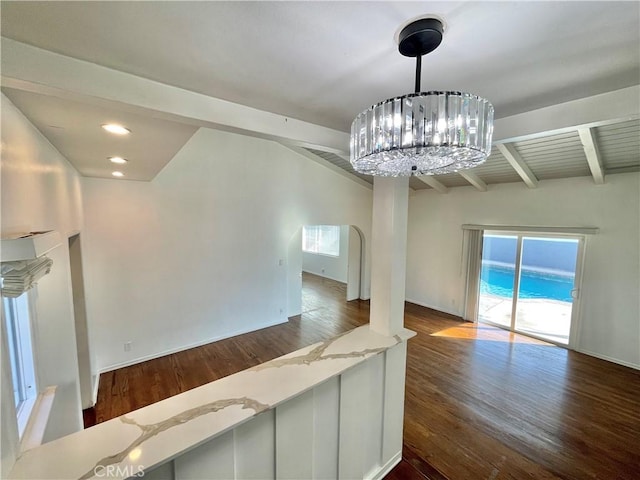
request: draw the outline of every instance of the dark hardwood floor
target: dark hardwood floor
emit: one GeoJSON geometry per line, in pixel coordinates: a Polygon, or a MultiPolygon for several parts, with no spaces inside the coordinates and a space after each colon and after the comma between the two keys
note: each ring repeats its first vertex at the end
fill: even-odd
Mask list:
{"type": "MultiPolygon", "coordinates": [[[[419,334],[409,342],[408,354],[403,461],[386,477],[393,480],[406,479],[610,479],[635,480],[640,478],[640,372],[488,326],[467,324],[454,317],[408,303],[405,310],[405,325],[419,334]]],[[[336,282],[305,274],[303,286],[303,313],[287,323],[106,373],[101,376],[95,418],[98,423],[338,334],[368,321],[369,304],[362,301],[345,302],[345,286],[336,282]]]]}
{"type": "Polygon", "coordinates": [[[406,454],[408,450],[452,479],[483,478],[636,479],[640,478],[640,372],[492,327],[458,322],[443,314],[426,313],[422,307],[407,305],[404,318],[407,327],[419,333],[409,344],[408,353],[404,445],[406,454]]]}
{"type": "Polygon", "coordinates": [[[303,290],[303,313],[291,319],[286,323],[148,361],[102,374],[100,378],[97,401],[95,408],[95,421],[99,423],[119,416],[177,394],[251,367],[317,342],[330,338],[368,322],[369,302],[353,301],[347,303],[345,286],[337,282],[305,274],[305,286],[303,290]]]}

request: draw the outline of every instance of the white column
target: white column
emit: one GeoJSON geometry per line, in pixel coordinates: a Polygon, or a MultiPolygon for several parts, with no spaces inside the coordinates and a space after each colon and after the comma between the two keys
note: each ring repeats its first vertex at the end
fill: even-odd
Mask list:
{"type": "Polygon", "coordinates": [[[372,233],[371,305],[370,314],[370,328],[377,333],[389,336],[396,334],[403,328],[404,316],[407,229],[409,177],[374,177],[372,233]]]}

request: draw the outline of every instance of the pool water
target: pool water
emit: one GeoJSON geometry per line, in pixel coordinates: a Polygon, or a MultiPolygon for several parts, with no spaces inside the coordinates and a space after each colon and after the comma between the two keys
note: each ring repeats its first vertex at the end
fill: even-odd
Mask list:
{"type": "MultiPolygon", "coordinates": [[[[561,275],[522,269],[519,290],[519,299],[548,299],[568,302],[572,302],[571,291],[574,287],[574,275],[561,275]]],[[[513,288],[515,269],[507,267],[482,263],[480,293],[509,298],[513,298],[513,288]]]]}

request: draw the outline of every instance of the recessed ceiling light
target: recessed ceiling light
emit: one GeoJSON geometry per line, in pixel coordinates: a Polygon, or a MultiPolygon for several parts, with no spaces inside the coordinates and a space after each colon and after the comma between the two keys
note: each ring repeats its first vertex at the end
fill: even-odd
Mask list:
{"type": "Polygon", "coordinates": [[[105,130],[111,133],[119,135],[126,135],[132,132],[128,129],[120,125],[116,124],[103,124],[102,127],[105,130]]]}
{"type": "Polygon", "coordinates": [[[115,157],[108,157],[109,160],[113,163],[119,164],[123,164],[127,163],[127,159],[117,156],[113,156],[115,157]]]}
{"type": "Polygon", "coordinates": [[[124,177],[124,173],[123,173],[119,171],[114,171],[113,173],[112,171],[112,176],[117,177],[124,177]]]}

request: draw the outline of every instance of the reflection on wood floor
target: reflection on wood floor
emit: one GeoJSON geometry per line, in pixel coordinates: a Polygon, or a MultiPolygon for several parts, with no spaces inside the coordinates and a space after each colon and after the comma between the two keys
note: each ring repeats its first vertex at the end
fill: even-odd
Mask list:
{"type": "MultiPolygon", "coordinates": [[[[585,479],[640,479],[640,372],[485,325],[477,328],[454,317],[408,303],[405,312],[405,325],[419,334],[409,342],[408,355],[403,462],[386,478],[391,479],[585,479]]],[[[346,286],[333,281],[304,273],[303,280],[303,313],[285,324],[261,330],[103,374],[95,412],[97,421],[101,422],[333,336],[368,322],[369,304],[363,301],[346,302],[346,286]]]]}
{"type": "Polygon", "coordinates": [[[537,345],[550,345],[549,343],[530,337],[513,333],[509,331],[491,326],[486,324],[476,324],[465,322],[431,334],[431,336],[447,337],[452,338],[489,341],[530,344],[537,345]]]}

